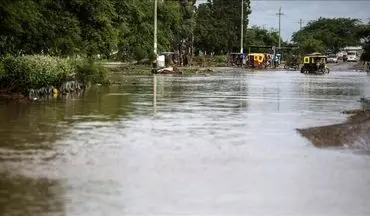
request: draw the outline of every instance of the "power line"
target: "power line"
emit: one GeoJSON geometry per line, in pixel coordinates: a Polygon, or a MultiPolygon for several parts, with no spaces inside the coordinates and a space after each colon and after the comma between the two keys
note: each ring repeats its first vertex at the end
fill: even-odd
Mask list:
{"type": "Polygon", "coordinates": [[[281,46],[281,40],[280,36],[281,32],[281,16],[285,14],[281,12],[281,8],[280,6],[279,11],[276,15],[280,16],[279,17],[279,41],[278,46],[279,50],[281,46]]]}

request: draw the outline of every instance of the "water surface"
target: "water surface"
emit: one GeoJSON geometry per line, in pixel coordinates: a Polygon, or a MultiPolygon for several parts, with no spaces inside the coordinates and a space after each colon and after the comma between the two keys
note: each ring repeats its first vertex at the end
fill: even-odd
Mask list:
{"type": "Polygon", "coordinates": [[[370,95],[370,77],[363,73],[334,72],[324,76],[303,75],[297,72],[227,72],[185,77],[157,76],[153,77],[137,76],[125,77],[124,85],[108,88],[95,88],[78,97],[29,104],[0,104],[0,197],[1,215],[201,215],[357,215],[370,215],[370,157],[365,154],[358,154],[346,149],[317,149],[296,133],[294,129],[342,122],[347,117],[340,113],[344,110],[360,108],[361,104],[357,100],[364,95],[370,95]]]}

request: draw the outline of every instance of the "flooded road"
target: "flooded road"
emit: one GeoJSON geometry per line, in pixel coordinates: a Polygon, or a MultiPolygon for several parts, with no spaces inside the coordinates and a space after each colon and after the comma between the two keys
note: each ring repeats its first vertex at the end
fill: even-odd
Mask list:
{"type": "Polygon", "coordinates": [[[290,215],[352,215],[361,216],[370,215],[370,156],[345,149],[317,149],[296,133],[294,129],[342,122],[347,117],[340,112],[349,109],[357,109],[362,105],[357,101],[361,96],[370,95],[370,77],[363,73],[333,73],[323,76],[304,75],[297,72],[228,72],[186,77],[158,76],[154,77],[126,77],[124,85],[107,89],[96,88],[77,98],[68,100],[56,100],[28,105],[0,104],[0,208],[0,215],[90,215],[290,215]]]}

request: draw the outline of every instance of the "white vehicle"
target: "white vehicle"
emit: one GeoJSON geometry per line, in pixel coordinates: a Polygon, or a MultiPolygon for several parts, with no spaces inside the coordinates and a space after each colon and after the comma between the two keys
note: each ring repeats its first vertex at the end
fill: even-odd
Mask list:
{"type": "Polygon", "coordinates": [[[358,61],[358,57],[357,52],[353,51],[348,51],[347,54],[347,61],[350,62],[356,62],[358,61]]]}
{"type": "Polygon", "coordinates": [[[333,54],[329,54],[327,57],[327,63],[338,63],[338,59],[337,55],[333,54]]]}

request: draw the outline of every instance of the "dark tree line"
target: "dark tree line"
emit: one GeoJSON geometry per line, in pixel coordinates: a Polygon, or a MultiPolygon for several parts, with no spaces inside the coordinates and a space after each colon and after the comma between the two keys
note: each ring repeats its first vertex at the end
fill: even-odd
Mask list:
{"type": "MultiPolygon", "coordinates": [[[[99,55],[105,58],[116,58],[120,60],[150,58],[153,54],[153,40],[154,0],[2,0],[0,4],[0,56],[7,54],[17,55],[24,54],[48,54],[56,56],[95,56],[99,55]]],[[[210,0],[196,8],[196,0],[158,0],[158,51],[179,51],[188,56],[196,51],[219,54],[230,52],[238,52],[240,48],[241,16],[241,0],[210,0]]],[[[300,31],[293,34],[293,42],[298,45],[303,53],[329,50],[336,51],[344,46],[364,44],[365,49],[369,50],[369,27],[356,19],[344,18],[321,18],[311,22],[300,31]]],[[[276,31],[264,29],[257,26],[248,27],[248,17],[251,12],[250,1],[245,0],[243,5],[244,13],[244,49],[247,50],[249,45],[258,45],[273,46],[278,44],[278,35],[276,31]]]]}
{"type": "MultiPolygon", "coordinates": [[[[93,56],[100,55],[106,58],[114,56],[120,60],[150,58],[153,53],[153,24],[154,0],[18,0],[3,0],[0,4],[0,55],[11,54],[15,55],[26,54],[48,54],[58,56],[93,56]]],[[[222,53],[239,50],[240,46],[241,2],[237,0],[213,0],[196,7],[196,0],[158,0],[158,51],[179,51],[187,55],[193,54],[195,49],[209,52],[222,53]]],[[[277,33],[256,27],[247,31],[248,16],[251,12],[249,0],[244,0],[244,9],[245,45],[254,43],[265,44],[275,43],[277,39],[277,33]]]]}
{"type": "Polygon", "coordinates": [[[365,24],[358,19],[346,18],[320,18],[310,22],[303,29],[299,31],[294,33],[292,38],[293,42],[299,45],[301,52],[305,54],[315,52],[337,52],[341,49],[347,46],[356,46],[363,45],[365,52],[363,57],[370,60],[369,55],[369,41],[370,37],[369,24],[365,24]]]}
{"type": "MultiPolygon", "coordinates": [[[[17,55],[24,54],[47,54],[59,56],[69,56],[82,55],[87,56],[100,55],[107,57],[115,53],[120,59],[135,58],[140,59],[148,56],[153,53],[153,19],[154,1],[150,0],[143,1],[139,0],[2,0],[0,4],[0,55],[9,54],[17,55]]],[[[158,0],[158,34],[159,50],[166,51],[177,48],[182,41],[189,41],[192,29],[188,26],[192,24],[195,5],[195,0],[186,1],[182,0],[158,0]]]]}

